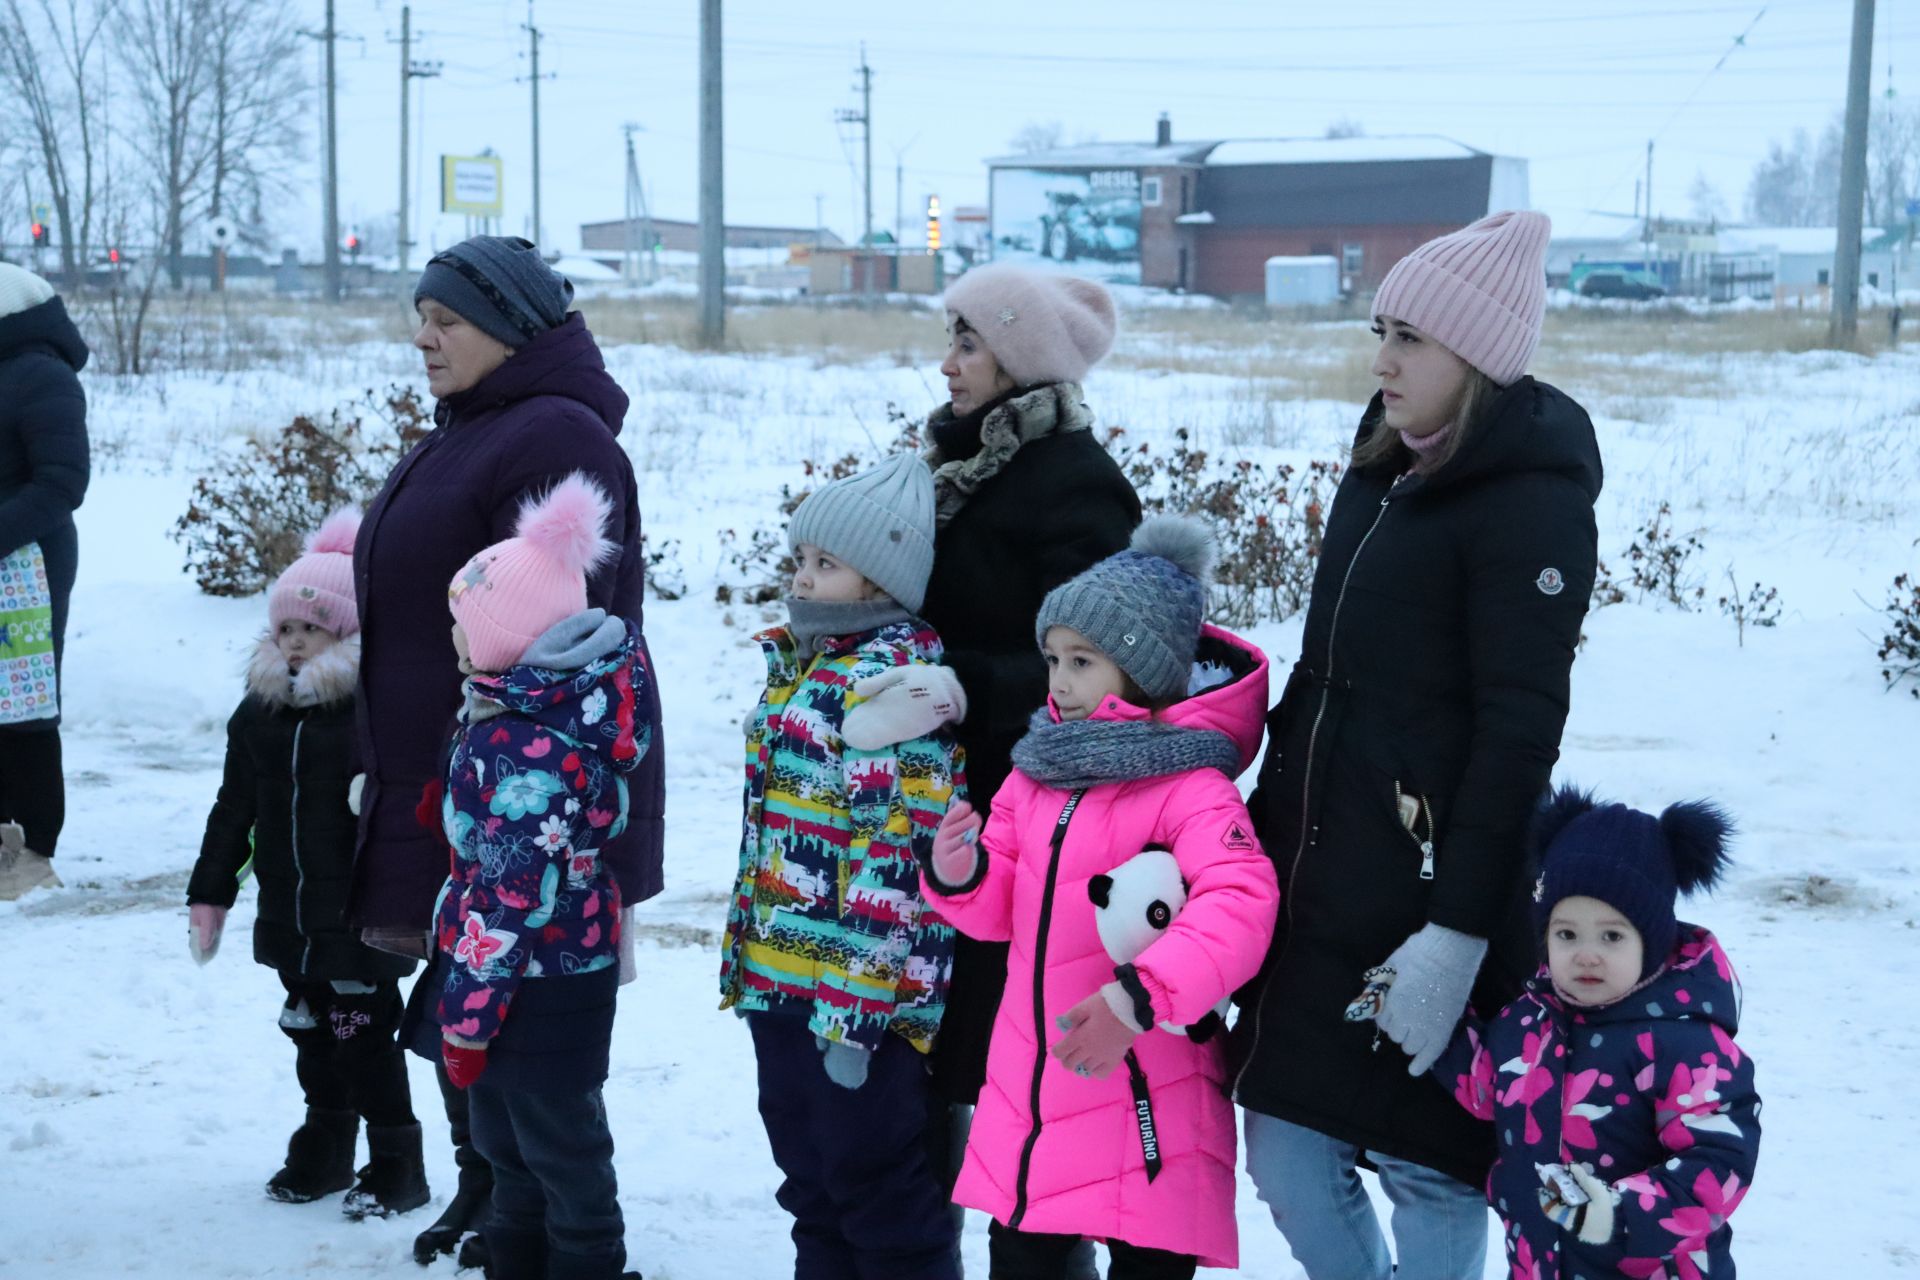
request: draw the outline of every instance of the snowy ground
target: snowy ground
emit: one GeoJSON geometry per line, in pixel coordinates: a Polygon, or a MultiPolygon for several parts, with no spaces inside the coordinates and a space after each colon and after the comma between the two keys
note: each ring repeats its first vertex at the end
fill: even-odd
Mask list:
{"type": "MultiPolygon", "coordinates": [[[[1709,611],[1689,615],[1631,602],[1590,617],[1561,773],[1652,808],[1693,793],[1720,797],[1741,820],[1740,871],[1718,899],[1692,913],[1718,930],[1747,982],[1746,1046],[1759,1063],[1766,1135],[1755,1190],[1736,1219],[1737,1255],[1748,1277],[1920,1274],[1908,1158],[1920,1137],[1920,1100],[1894,1083],[1920,1051],[1920,858],[1911,833],[1920,703],[1882,688],[1872,651],[1888,582],[1920,562],[1920,357],[1816,354],[1643,361],[1711,393],[1635,399],[1632,418],[1599,416],[1610,476],[1601,509],[1602,556],[1615,561],[1649,510],[1668,499],[1681,529],[1702,528],[1709,611]],[[1726,566],[1781,590],[1781,625],[1745,637],[1710,608],[1726,566]]],[[[69,824],[59,864],[69,887],[0,908],[0,1021],[11,1043],[0,1054],[0,1276],[67,1277],[412,1275],[408,1244],[433,1211],[386,1223],[345,1223],[334,1200],[303,1207],[269,1204],[259,1191],[300,1111],[272,973],[248,961],[251,894],[235,909],[226,950],[205,970],[187,959],[182,891],[214,790],[242,655],[263,619],[263,604],[198,596],[165,535],[205,457],[237,436],[413,373],[403,348],[337,346],[281,371],[91,381],[97,476],[80,519],[84,552],[68,655],[69,824]]],[[[653,537],[679,540],[689,598],[649,605],[647,627],[666,690],[671,814],[667,892],[643,907],[642,981],[624,990],[609,1097],[632,1261],[653,1280],[780,1277],[790,1257],[755,1103],[745,1029],[715,1009],[715,942],[738,839],[737,721],[761,677],[747,634],[759,617],[710,602],[719,528],[758,524],[799,462],[890,438],[884,407],[932,402],[932,371],[620,347],[609,361],[637,404],[627,432],[653,537]]],[[[1147,369],[1093,375],[1090,401],[1141,439],[1191,425],[1209,448],[1245,445],[1264,457],[1332,456],[1349,432],[1351,405],[1283,401],[1248,435],[1244,381],[1147,369]]],[[[1244,1276],[1298,1275],[1245,1180],[1239,1201],[1244,1276]]],[[[442,1203],[454,1180],[430,1072],[414,1062],[415,1100],[428,1129],[429,1174],[442,1203]]],[[[1299,619],[1254,632],[1282,666],[1296,655],[1299,619]]],[[[974,1221],[966,1238],[970,1274],[985,1276],[985,1231],[974,1221]]]]}

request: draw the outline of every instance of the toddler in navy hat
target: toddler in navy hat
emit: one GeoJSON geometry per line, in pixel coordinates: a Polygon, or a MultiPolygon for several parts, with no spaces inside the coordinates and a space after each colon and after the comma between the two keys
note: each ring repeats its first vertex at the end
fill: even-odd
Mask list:
{"type": "Polygon", "coordinates": [[[1484,1025],[1471,1015],[1434,1069],[1435,1078],[1470,1112],[1493,1123],[1500,1142],[1487,1193],[1502,1218],[1514,1274],[1734,1275],[1728,1218],[1745,1196],[1757,1161],[1760,1105],[1752,1060],[1736,1042],[1742,989],[1724,950],[1709,930],[1676,919],[1677,895],[1713,887],[1726,869],[1730,820],[1715,804],[1698,801],[1673,804],[1656,816],[1565,786],[1542,801],[1530,842],[1540,871],[1531,896],[1546,961],[1519,997],[1484,1025]]]}

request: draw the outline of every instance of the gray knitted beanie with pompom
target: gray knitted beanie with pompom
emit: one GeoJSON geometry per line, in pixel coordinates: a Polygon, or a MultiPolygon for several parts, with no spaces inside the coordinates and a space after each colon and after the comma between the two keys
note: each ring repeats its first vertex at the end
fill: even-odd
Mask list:
{"type": "Polygon", "coordinates": [[[1046,595],[1036,621],[1036,641],[1043,644],[1049,627],[1062,626],[1078,632],[1122,669],[1156,706],[1177,699],[1186,689],[1204,617],[1208,583],[1215,550],[1214,539],[1207,525],[1192,516],[1162,515],[1147,519],[1134,533],[1129,548],[1098,563],[1046,595]]]}

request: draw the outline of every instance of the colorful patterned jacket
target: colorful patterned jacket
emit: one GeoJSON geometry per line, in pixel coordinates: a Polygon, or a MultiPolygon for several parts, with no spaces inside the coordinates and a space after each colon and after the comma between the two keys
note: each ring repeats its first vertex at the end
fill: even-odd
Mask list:
{"type": "Polygon", "coordinates": [[[1729,1217],[1747,1193],[1758,1153],[1760,1102],[1754,1088],[1754,1063],[1735,1042],[1741,997],[1738,980],[1717,940],[1705,929],[1683,924],[1674,954],[1647,985],[1611,1005],[1588,1010],[1566,1003],[1544,970],[1483,1030],[1468,1020],[1433,1073],[1468,1111],[1495,1124],[1499,1151],[1488,1182],[1489,1199],[1504,1221],[1512,1280],[1594,1280],[1615,1275],[1657,1280],[1732,1280],[1729,1217]],[[1592,1244],[1550,1221],[1541,1207],[1541,1164],[1584,1164],[1611,1192],[1611,1228],[1592,1244]]]}
{"type": "Polygon", "coordinates": [[[823,639],[820,653],[803,666],[792,633],[781,627],[759,634],[768,665],[767,689],[747,735],[744,828],[738,876],[728,918],[720,977],[721,1007],[756,1012],[799,1006],[816,1035],[873,1049],[893,1030],[923,1052],[930,1048],[942,1014],[951,965],[953,933],[920,894],[919,869],[950,799],[965,793],[960,753],[947,730],[876,751],[849,749],[840,736],[845,713],[860,700],[850,690],[853,681],[905,663],[938,663],[941,651],[937,634],[920,622],[898,622],[855,636],[823,639]]]}
{"type": "Polygon", "coordinates": [[[651,746],[648,725],[635,714],[649,677],[636,625],[593,609],[555,627],[528,652],[533,659],[555,640],[568,651],[567,666],[517,665],[502,673],[473,675],[449,763],[441,816],[452,853],[450,877],[436,910],[436,944],[452,959],[436,1017],[445,1030],[470,1040],[489,1041],[498,1034],[521,980],[586,973],[617,964],[620,890],[600,853],[627,825],[627,779],[651,746]]]}

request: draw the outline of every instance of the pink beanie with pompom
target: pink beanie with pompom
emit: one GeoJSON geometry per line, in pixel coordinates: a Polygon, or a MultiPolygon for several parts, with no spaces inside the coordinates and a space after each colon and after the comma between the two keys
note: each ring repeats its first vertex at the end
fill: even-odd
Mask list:
{"type": "Polygon", "coordinates": [[[269,624],[274,630],[289,619],[309,622],[345,639],[359,630],[353,567],[353,549],[361,521],[360,513],[350,508],[333,512],[306,541],[304,553],[276,580],[269,592],[269,624]]]}
{"type": "Polygon", "coordinates": [[[612,509],[608,496],[586,476],[573,472],[546,494],[523,503],[515,528],[515,536],[481,550],[454,576],[447,591],[451,613],[466,635],[471,663],[479,671],[500,672],[517,663],[534,641],[555,624],[587,609],[586,578],[618,549],[604,536],[612,509]]]}

